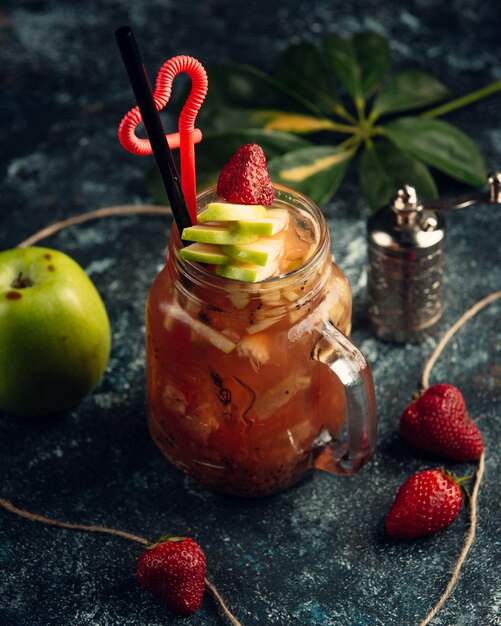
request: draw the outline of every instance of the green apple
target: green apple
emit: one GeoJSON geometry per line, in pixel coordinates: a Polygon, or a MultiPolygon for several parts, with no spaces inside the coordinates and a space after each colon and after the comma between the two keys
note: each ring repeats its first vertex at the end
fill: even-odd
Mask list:
{"type": "Polygon", "coordinates": [[[67,408],[80,400],[92,390],[101,378],[109,358],[111,339],[110,325],[105,307],[97,290],[82,268],[65,253],[45,248],[33,247],[8,250],[0,253],[0,409],[19,415],[30,416],[49,414],[67,408]]]}

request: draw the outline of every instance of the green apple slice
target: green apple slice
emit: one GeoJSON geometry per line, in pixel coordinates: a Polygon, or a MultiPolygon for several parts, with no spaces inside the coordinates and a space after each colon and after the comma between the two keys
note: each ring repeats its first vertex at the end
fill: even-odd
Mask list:
{"type": "Polygon", "coordinates": [[[249,264],[221,265],[216,267],[216,274],[230,279],[253,283],[261,281],[278,273],[278,265],[274,261],[265,266],[249,264]]]}
{"type": "Polygon", "coordinates": [[[258,240],[259,236],[253,233],[229,230],[226,226],[218,224],[198,224],[184,229],[182,233],[182,239],[195,242],[214,244],[243,244],[252,243],[258,240]]]}
{"type": "Polygon", "coordinates": [[[235,244],[222,246],[223,253],[231,257],[239,262],[264,266],[273,261],[282,253],[284,245],[282,240],[276,240],[269,238],[260,238],[257,242],[250,244],[235,244]]]}
{"type": "Polygon", "coordinates": [[[197,242],[189,245],[181,249],[179,253],[180,258],[191,261],[219,265],[227,264],[231,262],[231,258],[222,251],[222,247],[216,244],[200,243],[197,242]]]}
{"type": "Polygon", "coordinates": [[[267,209],[265,217],[252,220],[238,220],[233,222],[229,222],[229,229],[243,233],[253,233],[260,236],[270,237],[274,235],[284,228],[288,224],[289,215],[287,209],[267,209]]]}
{"type": "Polygon", "coordinates": [[[262,205],[251,205],[228,203],[209,203],[206,209],[196,216],[199,223],[204,223],[212,221],[225,221],[252,220],[266,217],[267,209],[262,205]]]}

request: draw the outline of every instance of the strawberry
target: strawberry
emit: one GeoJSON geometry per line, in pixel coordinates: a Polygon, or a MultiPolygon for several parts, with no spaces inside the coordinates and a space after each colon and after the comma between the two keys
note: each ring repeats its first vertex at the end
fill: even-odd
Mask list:
{"type": "Polygon", "coordinates": [[[467,413],[464,399],[460,391],[451,385],[445,384],[438,384],[428,388],[415,402],[407,406],[401,418],[400,429],[402,438],[412,445],[440,456],[459,461],[466,461],[478,459],[483,451],[483,440],[480,432],[467,413]]]}
{"type": "Polygon", "coordinates": [[[179,536],[164,535],[156,542],[149,545],[139,558],[137,569],[137,580],[142,587],[153,594],[163,599],[173,611],[186,615],[192,614],[200,608],[205,586],[206,561],[204,553],[200,546],[190,538],[179,536]]]}
{"type": "Polygon", "coordinates": [[[227,163],[222,168],[217,185],[217,194],[229,202],[245,204],[259,204],[269,206],[273,204],[275,194],[273,185],[270,179],[266,165],[266,158],[261,147],[256,144],[245,144],[239,148],[227,163]]]}
{"type": "Polygon", "coordinates": [[[458,479],[448,472],[437,469],[422,471],[412,476],[400,487],[393,505],[386,518],[386,527],[388,535],[401,539],[409,540],[418,537],[436,533],[448,527],[457,517],[463,500],[463,492],[460,484],[469,477],[458,479]]]}

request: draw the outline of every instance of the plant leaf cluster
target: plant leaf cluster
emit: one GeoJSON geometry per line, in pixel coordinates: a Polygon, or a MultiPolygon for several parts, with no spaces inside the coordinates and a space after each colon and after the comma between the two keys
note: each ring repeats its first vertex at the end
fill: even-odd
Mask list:
{"type": "MultiPolygon", "coordinates": [[[[317,45],[305,41],[291,46],[285,52],[272,76],[249,65],[223,63],[208,68],[209,92],[197,118],[197,127],[202,128],[204,139],[197,147],[197,178],[199,188],[216,181],[221,167],[243,143],[259,143],[266,152],[271,179],[297,189],[310,197],[321,206],[328,202],[338,189],[349,166],[355,162],[359,181],[370,208],[374,210],[387,203],[402,184],[411,184],[422,195],[437,197],[438,191],[433,174],[435,170],[465,184],[476,186],[484,184],[487,177],[484,159],[474,141],[460,129],[436,117],[501,89],[501,80],[472,97],[448,102],[430,111],[429,107],[450,98],[449,89],[432,74],[416,69],[404,69],[389,76],[390,56],[388,41],[376,33],[364,32],[347,39],[330,33],[317,45]]],[[[147,176],[147,187],[159,201],[166,201],[157,171],[153,170],[147,176]]]]}

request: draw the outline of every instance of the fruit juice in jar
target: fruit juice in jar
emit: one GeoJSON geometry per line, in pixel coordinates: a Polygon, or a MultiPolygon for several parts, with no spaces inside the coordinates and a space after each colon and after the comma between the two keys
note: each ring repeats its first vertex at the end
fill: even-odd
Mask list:
{"type": "MultiPolygon", "coordinates": [[[[154,441],[174,465],[204,485],[231,494],[254,496],[276,493],[292,485],[314,467],[343,474],[343,469],[331,459],[329,445],[333,446],[346,426],[346,387],[327,365],[337,347],[325,340],[326,326],[349,334],[351,319],[351,292],[345,276],[332,262],[328,229],[319,209],[301,194],[277,185],[274,206],[288,209],[288,226],[274,236],[284,239],[284,251],[278,262],[278,274],[261,282],[249,283],[220,277],[202,265],[180,259],[178,252],[182,245],[176,229],[172,230],[166,264],[155,280],[148,295],[146,320],[148,425],[154,441]]],[[[363,451],[351,471],[355,471],[373,454],[373,423],[361,436],[363,451]]],[[[216,198],[214,189],[199,195],[199,211],[216,198]]]]}

